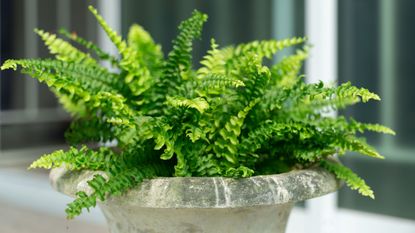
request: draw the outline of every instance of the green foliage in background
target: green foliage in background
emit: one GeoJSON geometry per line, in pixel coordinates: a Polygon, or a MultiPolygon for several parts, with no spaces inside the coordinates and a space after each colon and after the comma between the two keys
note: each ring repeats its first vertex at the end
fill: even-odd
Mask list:
{"type": "Polygon", "coordinates": [[[379,96],[363,88],[359,88],[347,83],[336,86],[329,86],[323,83],[307,84],[300,73],[303,61],[307,58],[308,50],[304,38],[294,38],[283,40],[256,41],[222,48],[212,39],[211,48],[201,62],[199,70],[192,67],[192,43],[200,38],[203,25],[207,18],[205,14],[194,11],[191,17],[180,24],[178,36],[173,42],[173,49],[165,57],[160,47],[141,26],[132,25],[126,41],[110,28],[94,8],[89,8],[119,51],[119,57],[108,54],[92,43],[62,29],[61,34],[70,40],[86,48],[88,53],[79,50],[69,42],[42,30],[35,30],[56,59],[35,59],[7,60],[0,69],[18,69],[48,85],[74,119],[65,136],[72,147],[67,151],[60,150],[43,156],[32,164],[31,168],[54,168],[63,166],[71,170],[98,170],[107,172],[108,177],[97,175],[89,183],[93,193],[78,192],[75,201],[69,204],[66,210],[69,219],[79,215],[83,209],[95,206],[97,200],[104,201],[108,195],[119,195],[138,184],[144,179],[163,176],[219,176],[239,178],[257,175],[281,173],[313,166],[320,166],[333,173],[353,189],[357,189],[362,195],[374,197],[372,191],[365,182],[349,169],[328,159],[334,154],[342,155],[349,150],[377,158],[383,157],[358,135],[366,131],[394,134],[392,130],[380,125],[361,123],[343,116],[333,117],[330,112],[354,104],[371,100],[380,100],[379,96]],[[299,45],[304,47],[270,67],[264,65],[264,60],[271,59],[276,53],[285,48],[299,45]],[[118,72],[113,72],[100,65],[102,61],[108,61],[118,72]],[[117,145],[112,147],[104,146],[109,142],[117,145]]]}

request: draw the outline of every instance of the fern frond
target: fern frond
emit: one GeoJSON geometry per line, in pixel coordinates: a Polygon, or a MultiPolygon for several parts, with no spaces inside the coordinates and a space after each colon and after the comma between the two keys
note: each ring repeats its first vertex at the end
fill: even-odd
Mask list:
{"type": "Polygon", "coordinates": [[[239,65],[239,69],[232,71],[232,74],[243,82],[245,85],[242,91],[238,92],[239,95],[248,102],[256,98],[262,97],[266,89],[269,82],[271,73],[268,67],[262,65],[260,58],[256,54],[248,53],[241,59],[239,65]]]}
{"type": "Polygon", "coordinates": [[[275,110],[277,110],[281,109],[288,96],[288,92],[287,91],[282,89],[283,88],[270,88],[266,90],[265,89],[262,100],[263,99],[264,100],[259,103],[262,114],[266,117],[275,110]]]}
{"type": "MultiPolygon", "coordinates": [[[[264,145],[266,145],[266,142],[273,137],[277,133],[286,127],[290,127],[290,125],[276,123],[269,121],[265,121],[267,122],[260,123],[258,127],[254,130],[249,132],[249,134],[241,139],[241,143],[239,145],[239,149],[243,155],[244,154],[254,153],[264,145]]],[[[283,136],[283,134],[282,134],[278,136],[283,136]]]]}
{"type": "Polygon", "coordinates": [[[358,192],[364,196],[367,196],[373,199],[375,198],[374,194],[370,187],[366,184],[364,180],[362,179],[351,170],[348,168],[340,164],[330,161],[326,160],[322,160],[320,163],[321,166],[334,174],[337,178],[346,182],[347,186],[353,190],[357,190],[358,192]]]}
{"type": "Polygon", "coordinates": [[[193,126],[189,126],[191,127],[186,130],[186,135],[193,143],[201,139],[207,140],[206,137],[206,133],[199,127],[193,126]]]}
{"type": "Polygon", "coordinates": [[[87,54],[80,51],[74,47],[69,43],[59,38],[55,34],[51,34],[42,30],[35,29],[35,31],[41,38],[48,47],[51,53],[51,54],[55,54],[57,59],[62,61],[69,62],[81,63],[89,65],[97,65],[96,61],[87,54]]]}
{"type": "Polygon", "coordinates": [[[159,133],[155,138],[156,142],[156,146],[153,148],[156,150],[158,150],[162,148],[163,147],[164,149],[161,155],[160,154],[160,159],[165,160],[170,160],[173,156],[176,151],[175,150],[176,144],[175,146],[175,141],[169,133],[159,133]]]}
{"type": "Polygon", "coordinates": [[[97,170],[107,170],[110,165],[107,161],[113,161],[117,160],[116,154],[106,147],[102,147],[97,151],[92,150],[85,146],[82,146],[79,150],[72,146],[68,151],[59,150],[52,153],[44,155],[30,165],[29,169],[38,168],[43,168],[47,169],[56,168],[63,166],[70,170],[80,170],[84,169],[97,170]]]}
{"type": "Polygon", "coordinates": [[[65,211],[67,214],[67,218],[71,219],[81,214],[83,209],[89,210],[89,208],[97,206],[96,205],[97,200],[105,201],[108,195],[118,195],[140,183],[145,178],[151,178],[155,176],[156,172],[151,169],[150,170],[151,166],[147,166],[142,169],[135,168],[125,169],[121,172],[114,174],[110,175],[109,180],[105,179],[102,175],[95,175],[92,180],[88,181],[88,185],[93,189],[93,192],[89,195],[83,191],[78,192],[76,198],[73,202],[68,204],[65,211]]]}
{"type": "Polygon", "coordinates": [[[243,137],[240,144],[240,149],[241,153],[254,154],[257,150],[261,149],[264,145],[267,145],[270,139],[276,140],[280,140],[291,139],[295,137],[299,138],[302,140],[309,138],[310,132],[306,125],[302,125],[298,123],[292,122],[287,123],[281,122],[275,122],[268,120],[264,122],[259,123],[257,127],[249,132],[249,134],[243,137]]]}
{"type": "Polygon", "coordinates": [[[89,209],[96,206],[97,198],[97,196],[93,195],[88,196],[85,192],[81,191],[76,193],[76,198],[73,202],[68,204],[66,209],[65,210],[65,211],[67,215],[67,219],[72,219],[77,216],[78,216],[82,213],[82,209],[86,208],[89,212],[89,209]]]}
{"type": "Polygon", "coordinates": [[[121,59],[119,62],[120,67],[128,73],[125,77],[124,80],[131,90],[134,95],[139,95],[143,93],[148,87],[143,88],[141,85],[145,82],[140,80],[150,80],[150,73],[147,67],[144,66],[137,61],[137,52],[124,41],[105,21],[95,8],[89,5],[89,10],[93,13],[96,18],[98,22],[106,33],[108,37],[113,43],[116,47],[121,55],[121,59]]]}
{"type": "Polygon", "coordinates": [[[92,180],[88,181],[88,185],[92,188],[92,193],[88,194],[83,191],[78,192],[75,200],[67,206],[66,212],[69,219],[81,214],[82,209],[88,209],[95,206],[97,200],[104,201],[108,195],[120,195],[126,190],[132,188],[144,179],[148,179],[157,176],[166,176],[170,175],[171,169],[160,163],[148,163],[144,166],[140,165],[138,166],[124,161],[126,155],[117,155],[110,148],[102,147],[97,151],[91,150],[84,146],[79,150],[73,147],[67,152],[60,150],[51,154],[45,155],[31,165],[30,168],[52,168],[64,166],[71,170],[80,170],[84,169],[105,171],[109,178],[105,178],[97,173],[92,180]],[[112,164],[107,162],[112,160],[112,164]],[[134,167],[127,167],[129,166],[136,166],[134,167]]]}
{"type": "Polygon", "coordinates": [[[36,78],[41,82],[45,82],[47,85],[56,89],[64,88],[64,85],[69,84],[79,85],[93,93],[97,93],[101,91],[117,92],[120,88],[115,78],[114,74],[108,72],[106,69],[98,67],[81,64],[71,63],[54,60],[44,59],[22,59],[20,60],[7,60],[1,68],[3,70],[8,69],[12,69],[16,70],[19,65],[22,69],[22,72],[30,74],[32,77],[36,78]]]}
{"type": "Polygon", "coordinates": [[[232,78],[228,78],[227,76],[219,74],[214,73],[210,73],[205,76],[202,77],[199,81],[198,87],[202,90],[211,90],[209,89],[218,90],[222,90],[231,87],[236,87],[234,88],[240,87],[244,87],[245,85],[243,81],[236,79],[232,78]]]}
{"type": "Polygon", "coordinates": [[[285,57],[271,68],[271,84],[276,85],[286,88],[291,88],[298,80],[300,70],[304,61],[309,55],[308,51],[309,49],[306,45],[303,49],[297,50],[295,54],[285,57]]]}
{"type": "Polygon", "coordinates": [[[204,98],[200,97],[193,99],[188,99],[180,97],[167,97],[167,102],[170,106],[177,107],[186,107],[193,108],[202,113],[207,109],[209,108],[209,104],[208,103],[204,98]]]}
{"type": "Polygon", "coordinates": [[[363,133],[366,131],[370,131],[380,133],[395,135],[395,132],[391,129],[385,126],[378,124],[365,123],[359,122],[351,118],[348,120],[343,116],[339,116],[335,118],[329,117],[325,117],[319,120],[310,122],[320,128],[326,128],[335,129],[336,131],[343,132],[350,134],[363,133]]]}
{"type": "Polygon", "coordinates": [[[137,68],[137,64],[135,61],[135,57],[136,57],[135,53],[127,44],[106,22],[98,12],[93,6],[88,6],[89,9],[95,17],[102,28],[106,33],[108,37],[113,43],[118,50],[122,57],[122,59],[120,62],[120,66],[131,73],[135,73],[138,67],[137,68]]]}
{"type": "Polygon", "coordinates": [[[361,132],[365,130],[366,130],[379,133],[394,135],[396,135],[395,131],[390,128],[383,125],[378,124],[364,123],[357,123],[360,125],[360,129],[359,129],[361,132]]]}
{"type": "Polygon", "coordinates": [[[176,87],[174,86],[179,85],[182,78],[182,74],[188,72],[191,67],[192,61],[191,62],[192,56],[191,52],[192,48],[193,40],[200,38],[203,24],[207,21],[207,15],[206,15],[195,10],[190,18],[182,22],[179,26],[179,33],[176,39],[172,41],[173,46],[173,50],[169,53],[164,69],[164,76],[162,81],[168,90],[176,87]]]}
{"type": "Polygon", "coordinates": [[[70,126],[65,133],[65,137],[66,141],[72,145],[76,145],[81,143],[92,142],[106,142],[114,139],[114,137],[111,124],[106,124],[102,119],[98,118],[83,118],[77,119],[71,122],[70,126]]]}
{"type": "Polygon", "coordinates": [[[224,175],[225,177],[242,178],[250,177],[255,173],[254,170],[244,166],[240,166],[236,168],[234,168],[232,167],[227,169],[224,175]]]}
{"type": "Polygon", "coordinates": [[[364,88],[360,88],[353,86],[352,86],[350,82],[346,82],[337,87],[335,91],[335,94],[337,98],[359,98],[364,103],[368,102],[370,100],[380,100],[380,97],[376,94],[369,91],[368,89],[364,88]]]}
{"type": "Polygon", "coordinates": [[[199,63],[203,66],[197,70],[197,74],[199,78],[201,78],[213,73],[215,74],[224,75],[226,71],[225,69],[226,59],[225,55],[227,55],[223,51],[216,48],[220,47],[216,43],[214,39],[211,39],[211,48],[203,58],[203,60],[199,63]]]}
{"type": "MultiPolygon", "coordinates": [[[[46,83],[58,96],[60,101],[69,112],[74,115],[78,115],[82,116],[86,114],[85,108],[80,104],[85,100],[89,100],[91,97],[91,93],[84,88],[80,83],[75,80],[69,80],[67,76],[59,75],[52,70],[55,68],[54,63],[59,65],[55,67],[60,67],[60,61],[16,60],[7,60],[1,68],[2,70],[7,69],[12,69],[16,70],[18,66],[22,65],[22,73],[28,74],[32,77],[37,79],[41,82],[46,83]],[[44,72],[44,66],[47,62],[47,69],[53,69],[46,72],[44,72]]],[[[80,77],[84,78],[83,76],[80,77]]]]}
{"type": "Polygon", "coordinates": [[[151,73],[157,73],[160,67],[163,56],[162,50],[160,45],[155,43],[151,36],[144,28],[137,24],[133,24],[130,28],[128,34],[128,45],[136,51],[137,57],[141,62],[144,66],[148,67],[151,73]]]}
{"type": "Polygon", "coordinates": [[[163,59],[163,55],[161,50],[161,46],[155,43],[149,33],[140,26],[134,23],[129,29],[128,38],[128,46],[134,50],[136,55],[136,60],[139,65],[140,70],[135,79],[130,82],[130,85],[133,91],[136,95],[140,95],[149,89],[154,83],[155,79],[161,75],[161,70],[163,59]]]}
{"type": "Polygon", "coordinates": [[[338,139],[336,143],[336,145],[339,149],[338,154],[343,154],[347,151],[353,151],[376,158],[380,159],[384,159],[384,157],[377,152],[373,147],[366,143],[366,141],[362,138],[358,138],[354,136],[346,135],[343,137],[338,139]]]}
{"type": "Polygon", "coordinates": [[[108,92],[101,92],[89,100],[90,109],[96,112],[102,112],[102,116],[107,122],[115,124],[124,125],[131,127],[135,127],[134,121],[136,120],[135,115],[132,109],[126,103],[126,99],[121,95],[108,92]]]}
{"type": "Polygon", "coordinates": [[[145,93],[142,106],[143,111],[150,115],[157,116],[163,112],[161,109],[167,97],[176,95],[181,87],[184,80],[189,80],[188,77],[192,73],[191,69],[192,49],[193,40],[200,38],[202,27],[204,23],[207,19],[207,15],[201,13],[195,10],[190,18],[183,21],[179,27],[179,35],[172,41],[173,48],[169,53],[167,59],[162,68],[162,74],[160,77],[156,77],[155,84],[149,91],[145,93]]]}
{"type": "Polygon", "coordinates": [[[351,85],[350,82],[344,83],[337,87],[330,87],[326,86],[321,82],[313,84],[306,84],[300,80],[290,89],[287,90],[288,97],[283,106],[283,111],[288,115],[297,119],[304,119],[305,116],[318,115],[325,111],[333,109],[335,110],[344,108],[357,103],[361,101],[366,102],[370,100],[380,100],[379,96],[364,88],[359,88],[351,85]]]}
{"type": "Polygon", "coordinates": [[[231,116],[231,118],[226,122],[225,127],[219,130],[220,137],[214,143],[214,150],[218,157],[224,157],[227,161],[233,164],[237,164],[238,160],[236,156],[238,152],[239,139],[238,138],[241,133],[241,130],[245,119],[251,109],[258,103],[260,99],[255,99],[235,116],[231,116]]]}
{"type": "Polygon", "coordinates": [[[90,94],[86,91],[82,90],[78,90],[82,88],[76,86],[70,85],[66,85],[66,89],[71,89],[73,90],[78,89],[77,91],[76,98],[74,92],[66,92],[66,93],[60,89],[52,89],[51,87],[51,90],[56,96],[59,102],[67,112],[71,114],[71,116],[75,118],[78,117],[84,117],[88,115],[88,112],[86,107],[85,107],[83,99],[88,99],[90,98],[90,94]]]}
{"type": "Polygon", "coordinates": [[[115,57],[104,51],[92,42],[86,40],[75,33],[71,33],[66,30],[62,28],[62,29],[59,30],[59,33],[63,35],[69,39],[74,41],[79,44],[92,51],[97,55],[100,60],[107,60],[111,62],[111,64],[115,66],[118,65],[118,59],[115,57]]]}
{"type": "Polygon", "coordinates": [[[305,42],[307,38],[296,37],[282,40],[274,40],[254,41],[249,43],[243,44],[238,45],[235,49],[234,51],[236,56],[242,56],[246,54],[247,53],[255,53],[259,58],[265,57],[269,59],[277,52],[285,48],[300,44],[305,42]]]}
{"type": "Polygon", "coordinates": [[[65,105],[72,114],[83,116],[85,115],[85,108],[78,107],[87,102],[91,102],[93,98],[96,104],[97,103],[95,95],[100,95],[104,92],[109,93],[119,93],[123,91],[113,74],[103,68],[81,64],[63,62],[55,60],[40,60],[35,59],[27,60],[21,59],[23,60],[8,60],[3,64],[2,69],[17,69],[18,66],[22,67],[22,72],[28,74],[32,77],[37,79],[41,82],[45,83],[54,90],[57,95],[65,105]]]}

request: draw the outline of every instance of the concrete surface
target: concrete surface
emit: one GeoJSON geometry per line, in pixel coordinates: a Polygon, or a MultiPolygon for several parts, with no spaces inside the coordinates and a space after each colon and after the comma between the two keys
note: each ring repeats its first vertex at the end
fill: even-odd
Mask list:
{"type": "Polygon", "coordinates": [[[109,233],[105,226],[101,226],[79,220],[71,220],[69,221],[62,217],[50,215],[40,212],[34,211],[30,209],[19,207],[5,203],[0,202],[0,232],[3,233],[109,233]]]}

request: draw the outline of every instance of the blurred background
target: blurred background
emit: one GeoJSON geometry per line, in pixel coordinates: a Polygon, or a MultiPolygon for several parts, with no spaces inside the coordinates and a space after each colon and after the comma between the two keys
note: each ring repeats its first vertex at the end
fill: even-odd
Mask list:
{"type": "MultiPolygon", "coordinates": [[[[377,147],[387,159],[376,160],[354,155],[348,156],[342,161],[363,177],[376,193],[376,200],[371,200],[345,188],[334,194],[308,202],[295,208],[288,225],[288,233],[355,232],[415,233],[415,96],[415,78],[413,70],[415,66],[415,0],[211,0],[15,0],[0,0],[1,44],[1,63],[10,58],[49,57],[47,49],[33,32],[34,27],[54,32],[63,27],[99,44],[103,49],[115,51],[87,9],[88,5],[96,5],[112,27],[125,36],[130,25],[135,22],[145,27],[162,46],[166,54],[171,48],[170,41],[175,37],[178,23],[190,15],[194,8],[209,14],[209,20],[204,28],[203,41],[195,43],[194,60],[198,61],[209,47],[210,38],[214,37],[220,46],[255,40],[296,36],[308,36],[314,47],[305,71],[310,82],[321,80],[340,83],[350,81],[355,85],[365,87],[381,95],[383,101],[353,107],[341,113],[365,122],[382,123],[396,130],[397,137],[367,134],[368,141],[377,147]]],[[[63,134],[71,118],[61,109],[54,96],[45,86],[32,79],[11,71],[1,71],[0,83],[0,233],[43,232],[107,232],[104,220],[98,209],[74,221],[65,221],[64,206],[70,199],[53,191],[49,186],[46,171],[26,171],[26,166],[40,155],[65,146],[63,134]]],[[[291,51],[286,51],[278,56],[284,56],[291,51]]]]}

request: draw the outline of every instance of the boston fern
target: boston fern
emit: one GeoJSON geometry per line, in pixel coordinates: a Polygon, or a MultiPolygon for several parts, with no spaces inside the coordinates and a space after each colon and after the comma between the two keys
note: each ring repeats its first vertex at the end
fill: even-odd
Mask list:
{"type": "Polygon", "coordinates": [[[97,200],[103,201],[110,195],[119,195],[137,185],[145,179],[173,176],[220,176],[237,178],[279,173],[315,166],[323,167],[344,181],[352,189],[356,189],[363,195],[374,198],[372,190],[351,170],[329,159],[334,154],[342,155],[349,150],[377,158],[383,158],[378,152],[357,135],[367,131],[394,134],[389,128],[376,124],[361,123],[343,116],[333,117],[326,113],[336,109],[342,109],[350,105],[371,100],[380,100],[379,96],[363,88],[358,88],[347,83],[334,87],[321,83],[307,84],[300,73],[303,61],[309,56],[305,38],[258,41],[221,48],[211,39],[211,48],[200,63],[201,67],[196,70],[192,68],[192,43],[201,36],[202,27],[207,18],[205,14],[194,11],[191,17],[180,24],[178,37],[173,41],[173,48],[165,58],[160,47],[142,27],[133,24],[126,41],[113,31],[94,8],[89,7],[99,23],[119,51],[120,57],[114,57],[90,42],[66,31],[60,31],[61,35],[89,50],[87,54],[57,36],[41,30],[35,30],[56,59],[34,59],[8,60],[2,65],[1,70],[21,68],[21,72],[29,75],[48,85],[74,119],[65,135],[72,147],[67,151],[59,150],[43,156],[32,164],[31,168],[54,168],[63,166],[70,170],[97,170],[106,172],[107,176],[97,175],[88,183],[93,193],[78,192],[75,201],[69,204],[66,210],[69,219],[79,215],[83,209],[95,206],[97,200]],[[304,47],[270,67],[262,63],[282,49],[299,45],[304,47]],[[102,61],[107,61],[119,72],[113,72],[100,65],[102,61]],[[107,142],[111,142],[117,146],[109,147],[107,142]]]}

